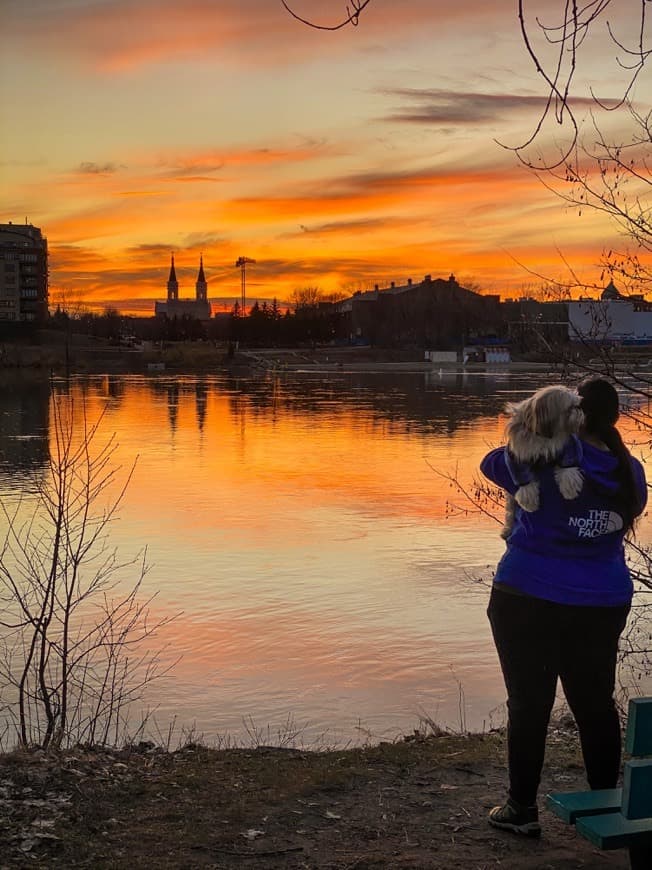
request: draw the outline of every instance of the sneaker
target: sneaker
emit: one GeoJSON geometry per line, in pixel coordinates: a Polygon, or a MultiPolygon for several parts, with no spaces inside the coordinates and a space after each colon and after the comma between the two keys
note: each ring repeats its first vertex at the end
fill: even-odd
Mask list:
{"type": "Polygon", "coordinates": [[[537,806],[523,807],[509,799],[504,806],[494,807],[490,812],[488,818],[489,824],[497,828],[507,830],[530,837],[540,837],[541,829],[538,819],[538,810],[537,806]]]}

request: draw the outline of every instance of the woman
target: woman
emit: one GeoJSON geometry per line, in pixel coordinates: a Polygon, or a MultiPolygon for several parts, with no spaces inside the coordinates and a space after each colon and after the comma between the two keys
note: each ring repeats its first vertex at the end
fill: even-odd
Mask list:
{"type": "MultiPolygon", "coordinates": [[[[624,557],[623,540],[646,505],[647,490],[643,468],[628,452],[615,425],[619,415],[618,396],[613,386],[603,378],[589,378],[578,387],[585,424],[580,434],[581,462],[584,484],[578,498],[566,501],[557,490],[552,464],[539,469],[540,508],[529,514],[517,506],[514,527],[506,542],[507,549],[496,570],[488,614],[507,690],[509,793],[507,802],[489,813],[490,825],[530,836],[540,836],[536,799],[544,758],[546,735],[559,677],[577,725],[588,779],[591,789],[614,788],[619,774],[621,746],[620,725],[613,698],[618,644],[631,604],[633,585],[624,557]]],[[[481,472],[491,481],[512,494],[517,490],[506,463],[505,447],[491,451],[481,463],[481,472]]]]}

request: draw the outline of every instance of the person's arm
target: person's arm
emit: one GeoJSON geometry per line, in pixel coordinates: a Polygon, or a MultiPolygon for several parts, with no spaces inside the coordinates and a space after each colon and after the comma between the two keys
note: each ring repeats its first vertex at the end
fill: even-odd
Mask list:
{"type": "Polygon", "coordinates": [[[480,470],[483,475],[493,483],[504,489],[511,494],[515,494],[518,489],[520,484],[514,481],[509,465],[508,467],[507,451],[505,447],[501,447],[493,450],[485,456],[480,465],[480,470]]]}
{"type": "Polygon", "coordinates": [[[639,498],[639,514],[643,512],[647,504],[648,498],[648,489],[644,469],[641,463],[632,457],[632,469],[633,471],[639,498]]]}

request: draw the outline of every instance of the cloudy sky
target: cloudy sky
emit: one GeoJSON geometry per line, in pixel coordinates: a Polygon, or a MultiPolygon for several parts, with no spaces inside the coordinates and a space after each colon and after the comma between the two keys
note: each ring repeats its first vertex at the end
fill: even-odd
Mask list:
{"type": "MultiPolygon", "coordinates": [[[[181,296],[193,295],[199,257],[203,254],[210,298],[239,296],[238,256],[256,259],[249,272],[248,297],[286,299],[294,288],[317,284],[326,292],[455,273],[460,281],[509,296],[539,282],[526,269],[557,278],[564,258],[591,281],[603,249],[613,244],[613,229],[597,216],[568,210],[500,144],[519,145],[533,129],[546,96],[519,39],[515,0],[374,0],[358,27],[331,33],[309,29],[291,18],[276,0],[0,0],[0,222],[26,220],[42,228],[50,243],[51,295],[64,292],[98,307],[110,302],[123,309],[151,313],[151,300],[164,297],[171,252],[175,254],[181,296]]],[[[581,75],[604,99],[616,95],[622,77],[600,33],[584,56],[581,75]]],[[[296,11],[319,22],[334,23],[345,0],[295,0],[296,11]]],[[[562,2],[533,2],[531,6],[550,11],[562,2]]],[[[636,0],[618,0],[622,8],[636,0]]]]}

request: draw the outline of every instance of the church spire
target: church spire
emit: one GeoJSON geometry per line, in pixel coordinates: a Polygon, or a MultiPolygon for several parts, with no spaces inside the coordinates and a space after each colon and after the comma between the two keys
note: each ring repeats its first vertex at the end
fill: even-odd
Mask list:
{"type": "Polygon", "coordinates": [[[169,276],[167,284],[167,291],[168,301],[178,300],[178,282],[176,276],[174,260],[174,256],[172,253],[171,258],[171,264],[169,276]]]}
{"type": "Polygon", "coordinates": [[[203,264],[203,255],[200,255],[200,264],[198,276],[196,284],[196,297],[197,301],[207,302],[207,284],[204,273],[203,264]]]}

